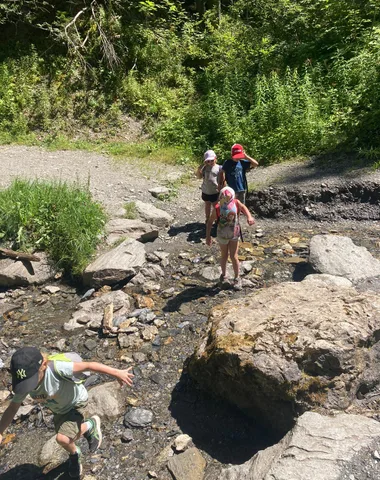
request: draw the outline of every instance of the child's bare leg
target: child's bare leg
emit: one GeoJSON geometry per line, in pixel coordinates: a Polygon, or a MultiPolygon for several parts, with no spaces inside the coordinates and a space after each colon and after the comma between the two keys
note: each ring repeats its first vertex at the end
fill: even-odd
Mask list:
{"type": "Polygon", "coordinates": [[[225,244],[220,244],[221,256],[220,264],[221,266],[222,274],[225,278],[226,274],[227,265],[228,255],[228,244],[224,245],[225,244]]]}
{"type": "Polygon", "coordinates": [[[57,434],[56,439],[57,443],[61,446],[70,454],[75,454],[77,450],[76,449],[75,441],[77,441],[88,429],[88,427],[86,423],[82,423],[81,426],[80,430],[74,439],[72,439],[65,435],[60,433],[57,434]]]}
{"type": "Polygon", "coordinates": [[[58,433],[56,437],[56,440],[59,445],[66,450],[69,454],[74,455],[77,451],[76,446],[74,440],[60,433],[58,433]]]}
{"type": "Polygon", "coordinates": [[[238,257],[238,241],[230,241],[228,245],[228,247],[234,271],[235,278],[238,278],[239,276],[240,265],[238,257]]]}
{"type": "Polygon", "coordinates": [[[206,224],[210,216],[211,212],[211,202],[207,201],[205,201],[205,208],[206,224]]]}

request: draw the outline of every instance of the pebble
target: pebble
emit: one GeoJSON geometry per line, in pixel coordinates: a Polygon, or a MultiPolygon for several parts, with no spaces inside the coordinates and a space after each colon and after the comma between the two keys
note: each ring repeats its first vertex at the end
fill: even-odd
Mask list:
{"type": "Polygon", "coordinates": [[[133,433],[134,432],[130,429],[126,428],[122,434],[121,438],[122,442],[127,443],[128,443],[134,440],[133,433]]]}

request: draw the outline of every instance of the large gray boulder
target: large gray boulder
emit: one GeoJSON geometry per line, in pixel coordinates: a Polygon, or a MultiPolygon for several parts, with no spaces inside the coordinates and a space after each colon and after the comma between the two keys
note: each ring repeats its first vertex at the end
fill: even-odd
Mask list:
{"type": "Polygon", "coordinates": [[[138,219],[129,219],[117,218],[110,220],[106,226],[107,236],[107,244],[112,245],[120,239],[123,238],[131,238],[139,241],[143,243],[154,241],[159,236],[159,230],[157,226],[144,222],[138,219]]]}
{"type": "Polygon", "coordinates": [[[282,433],[290,429],[297,414],[318,407],[328,409],[345,409],[356,401],[358,388],[365,394],[380,386],[379,355],[375,354],[380,336],[380,298],[374,293],[359,293],[353,288],[334,286],[310,282],[294,283],[289,282],[258,291],[243,298],[226,302],[214,308],[210,315],[209,333],[191,359],[189,366],[190,373],[203,388],[222,396],[259,421],[282,433]]]}
{"type": "Polygon", "coordinates": [[[127,239],[118,246],[107,252],[99,257],[85,269],[83,276],[84,285],[98,287],[104,285],[112,285],[120,282],[136,274],[138,269],[145,263],[145,250],[143,244],[133,239],[127,239]]]}
{"type": "Polygon", "coordinates": [[[322,416],[316,413],[307,412],[298,419],[294,428],[277,444],[257,453],[252,459],[242,465],[234,466],[223,471],[220,476],[220,480],[331,480],[379,478],[380,470],[380,463],[373,460],[371,447],[374,441],[380,440],[380,423],[364,416],[341,414],[334,417],[322,416]],[[368,456],[359,469],[361,476],[350,475],[351,466],[362,451],[368,456]]]}
{"type": "Polygon", "coordinates": [[[355,245],[350,238],[336,235],[315,235],[310,242],[310,252],[309,261],[316,272],[344,277],[354,282],[360,280],[380,275],[380,261],[374,258],[366,248],[355,245]]]}
{"type": "Polygon", "coordinates": [[[135,205],[138,212],[139,216],[147,222],[160,227],[164,227],[169,226],[173,222],[173,218],[170,214],[163,210],[159,209],[153,205],[136,200],[135,205]]]}
{"type": "Polygon", "coordinates": [[[86,409],[87,416],[97,415],[109,419],[124,414],[126,406],[125,391],[124,393],[120,385],[117,381],[113,381],[100,385],[96,386],[89,391],[89,400],[86,409]]]}
{"type": "Polygon", "coordinates": [[[27,286],[34,284],[42,284],[54,278],[56,271],[49,260],[46,254],[42,252],[37,252],[41,262],[16,260],[8,258],[0,260],[0,286],[9,287],[27,286]]]}

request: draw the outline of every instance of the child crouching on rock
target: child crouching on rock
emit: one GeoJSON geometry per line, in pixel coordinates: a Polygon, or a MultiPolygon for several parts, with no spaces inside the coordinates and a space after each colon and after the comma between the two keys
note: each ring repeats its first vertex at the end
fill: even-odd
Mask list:
{"type": "Polygon", "coordinates": [[[130,371],[131,367],[125,370],[120,370],[95,362],[83,362],[78,354],[62,354],[50,356],[43,354],[36,347],[23,347],[15,352],[11,359],[12,387],[15,394],[10,404],[4,413],[0,421],[0,445],[2,441],[2,435],[13,419],[28,393],[32,398],[45,403],[54,415],[54,424],[57,435],[56,440],[69,454],[69,477],[78,478],[82,472],[81,457],[81,450],[75,443],[82,435],[88,440],[90,452],[94,452],[100,447],[102,440],[102,435],[100,427],[100,418],[96,415],[84,421],[83,415],[88,399],[88,393],[82,382],[84,373],[89,371],[107,374],[117,379],[121,385],[126,384],[131,386],[133,375],[130,371]],[[77,358],[81,361],[70,361],[77,358]]]}
{"type": "Polygon", "coordinates": [[[241,279],[239,273],[240,266],[238,256],[238,245],[240,234],[239,214],[242,213],[247,217],[247,221],[250,226],[255,223],[253,218],[246,206],[242,204],[239,200],[235,199],[235,193],[233,189],[229,187],[224,187],[220,192],[219,201],[216,205],[207,223],[206,234],[206,242],[210,247],[212,243],[211,232],[212,223],[217,219],[217,240],[219,244],[221,252],[221,258],[220,262],[222,272],[220,278],[221,285],[227,281],[226,271],[227,267],[228,254],[230,255],[235,275],[233,286],[234,290],[242,290],[241,279]]]}

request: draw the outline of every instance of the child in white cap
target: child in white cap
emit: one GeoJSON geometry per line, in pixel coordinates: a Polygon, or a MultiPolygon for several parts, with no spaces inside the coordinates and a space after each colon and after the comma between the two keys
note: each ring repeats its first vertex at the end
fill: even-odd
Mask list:
{"type": "Polygon", "coordinates": [[[221,257],[220,262],[222,272],[220,278],[221,285],[227,281],[227,276],[226,272],[228,255],[230,255],[235,275],[233,285],[234,290],[241,290],[242,286],[239,272],[240,266],[238,256],[238,244],[240,233],[239,214],[243,213],[247,218],[248,225],[254,225],[254,220],[247,207],[235,198],[235,193],[233,189],[229,187],[224,187],[220,192],[219,201],[216,205],[207,223],[206,234],[206,242],[210,247],[212,243],[211,228],[215,220],[218,220],[217,233],[217,240],[219,244],[221,252],[221,257]]]}
{"type": "Polygon", "coordinates": [[[215,153],[213,150],[209,150],[204,153],[204,160],[203,164],[199,166],[196,173],[198,178],[203,178],[201,189],[202,193],[202,199],[205,204],[205,210],[206,224],[210,216],[212,205],[216,205],[219,195],[219,187],[221,170],[221,166],[216,163],[217,158],[215,153]]]}

